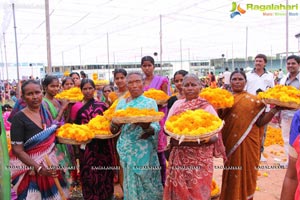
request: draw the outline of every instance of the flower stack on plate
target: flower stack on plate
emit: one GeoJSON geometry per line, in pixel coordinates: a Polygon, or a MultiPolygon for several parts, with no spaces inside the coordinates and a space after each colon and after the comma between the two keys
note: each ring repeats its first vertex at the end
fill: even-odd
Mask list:
{"type": "Polygon", "coordinates": [[[171,97],[166,94],[166,93],[161,90],[154,89],[150,89],[144,92],[144,96],[146,96],[146,97],[154,99],[156,101],[157,105],[162,105],[166,104],[168,100],[171,97]]]}
{"type": "Polygon", "coordinates": [[[218,88],[214,88],[208,87],[203,89],[202,89],[199,96],[204,99],[205,99],[216,109],[229,108],[233,106],[234,102],[234,98],[232,94],[228,91],[224,89],[218,88]]]}
{"type": "Polygon", "coordinates": [[[124,110],[118,110],[112,114],[112,121],[116,123],[137,123],[141,122],[144,123],[160,121],[164,116],[164,113],[162,112],[158,112],[153,109],[141,109],[129,107],[124,110]]]}
{"type": "Polygon", "coordinates": [[[269,104],[275,105],[283,107],[295,109],[299,109],[300,107],[300,90],[292,86],[276,85],[275,87],[271,88],[270,88],[264,92],[260,92],[258,95],[258,96],[264,103],[269,104]]]}
{"type": "Polygon", "coordinates": [[[95,133],[95,138],[100,139],[107,139],[112,138],[118,135],[119,134],[112,134],[110,131],[110,122],[108,119],[101,115],[97,115],[97,116],[91,119],[88,124],[87,124],[91,132],[95,133]]]}
{"type": "Polygon", "coordinates": [[[69,100],[71,102],[75,102],[82,101],[83,97],[83,95],[80,88],[76,87],[74,87],[67,90],[64,90],[60,93],[59,93],[56,95],[55,96],[56,99],[63,100],[69,100]]]}
{"type": "Polygon", "coordinates": [[[177,140],[181,143],[183,141],[195,141],[199,143],[202,140],[206,140],[219,132],[223,128],[224,123],[221,119],[214,115],[204,110],[201,109],[197,110],[188,110],[177,115],[172,115],[174,116],[169,117],[165,124],[165,132],[173,138],[177,140]]]}
{"type": "Polygon", "coordinates": [[[56,135],[60,143],[76,145],[85,144],[90,142],[93,137],[94,139],[94,134],[89,128],[86,124],[82,125],[81,125],[66,123],[56,130],[56,135]]]}

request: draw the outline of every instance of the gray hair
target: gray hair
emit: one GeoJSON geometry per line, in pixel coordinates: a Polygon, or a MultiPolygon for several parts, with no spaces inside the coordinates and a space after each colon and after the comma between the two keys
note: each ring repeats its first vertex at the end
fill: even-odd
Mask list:
{"type": "Polygon", "coordinates": [[[126,84],[128,82],[129,76],[133,75],[137,75],[140,76],[141,79],[144,83],[144,76],[141,72],[135,71],[131,71],[133,72],[129,72],[126,77],[126,84]]]}
{"type": "Polygon", "coordinates": [[[183,86],[188,78],[192,78],[192,79],[196,80],[197,84],[201,85],[201,83],[199,77],[197,75],[189,73],[190,74],[186,74],[183,79],[182,84],[183,86]]]}

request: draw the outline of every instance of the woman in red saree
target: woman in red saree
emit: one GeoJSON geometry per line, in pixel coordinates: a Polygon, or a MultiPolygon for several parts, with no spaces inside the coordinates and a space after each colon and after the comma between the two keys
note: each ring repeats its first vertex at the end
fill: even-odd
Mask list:
{"type": "MultiPolygon", "coordinates": [[[[225,151],[221,136],[219,132],[218,136],[214,136],[207,142],[198,144],[198,142],[182,142],[179,146],[178,141],[171,139],[170,143],[171,147],[171,151],[169,159],[169,166],[167,169],[167,177],[164,192],[164,200],[175,200],[190,199],[205,200],[210,199],[211,187],[213,171],[213,156],[218,157],[225,156],[225,151]]],[[[198,77],[192,74],[187,74],[183,80],[183,94],[185,95],[185,99],[177,100],[169,111],[168,117],[178,114],[187,110],[191,110],[202,109],[216,115],[217,114],[213,107],[205,100],[199,97],[200,87],[200,81],[198,77]]]]}
{"type": "Polygon", "coordinates": [[[221,200],[238,200],[253,199],[256,186],[257,171],[260,159],[261,138],[264,130],[264,125],[268,123],[280,108],[281,107],[273,107],[270,112],[265,112],[265,106],[257,97],[246,92],[244,89],[246,82],[246,76],[244,72],[240,71],[235,71],[231,73],[230,81],[234,97],[234,103],[233,107],[219,111],[220,117],[225,121],[225,125],[222,130],[223,143],[224,143],[226,151],[227,160],[224,164],[224,167],[222,181],[221,200]]]}

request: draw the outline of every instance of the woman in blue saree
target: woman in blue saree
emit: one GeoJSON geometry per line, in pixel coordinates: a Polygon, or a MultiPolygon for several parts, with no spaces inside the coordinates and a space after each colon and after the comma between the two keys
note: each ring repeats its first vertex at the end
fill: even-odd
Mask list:
{"type": "Polygon", "coordinates": [[[11,134],[12,151],[10,153],[10,162],[11,176],[13,187],[17,194],[19,199],[61,199],[61,196],[55,184],[54,178],[58,178],[60,184],[63,189],[64,196],[68,197],[68,192],[66,188],[66,183],[62,171],[58,170],[58,161],[56,156],[55,139],[55,131],[58,127],[42,104],[42,92],[40,84],[33,80],[28,80],[22,84],[22,97],[27,106],[16,114],[12,119],[11,134]],[[52,164],[51,169],[47,167],[46,158],[47,156],[52,164]]]}
{"type": "MultiPolygon", "coordinates": [[[[101,200],[112,199],[114,190],[113,179],[114,175],[112,170],[113,166],[113,139],[107,139],[104,140],[100,139],[93,139],[90,143],[86,144],[84,148],[80,149],[79,155],[80,167],[80,177],[82,186],[82,190],[83,196],[85,200],[101,200]],[[99,170],[99,167],[105,167],[106,169],[99,170]]],[[[76,124],[87,124],[90,120],[98,115],[102,115],[107,108],[105,104],[94,99],[95,83],[90,79],[82,79],[80,87],[82,92],[84,96],[83,102],[78,102],[73,105],[71,112],[71,116],[77,116],[72,119],[76,124]]]]}
{"type": "MultiPolygon", "coordinates": [[[[125,125],[111,123],[111,130],[113,134],[117,133],[121,128],[121,134],[119,137],[117,144],[117,148],[120,158],[120,162],[124,172],[123,188],[124,194],[124,200],[143,200],[147,199],[158,200],[162,199],[163,189],[161,181],[160,168],[157,152],[157,144],[160,127],[158,122],[154,122],[151,123],[123,124],[125,125]]],[[[124,109],[131,107],[145,109],[153,109],[158,110],[156,103],[153,99],[148,98],[143,95],[143,83],[142,74],[135,72],[127,74],[127,86],[131,96],[120,100],[115,110],[124,109]]]]}

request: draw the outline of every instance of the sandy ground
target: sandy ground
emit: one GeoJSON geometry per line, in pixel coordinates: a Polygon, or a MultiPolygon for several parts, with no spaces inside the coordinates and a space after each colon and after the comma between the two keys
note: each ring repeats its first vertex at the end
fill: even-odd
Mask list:
{"type": "MultiPolygon", "coordinates": [[[[254,196],[254,200],[279,200],[282,186],[284,178],[286,171],[283,167],[279,166],[279,160],[284,161],[287,159],[284,153],[283,147],[276,145],[273,145],[265,148],[264,154],[267,158],[267,162],[260,162],[261,169],[259,170],[260,174],[257,179],[257,189],[254,196]],[[263,167],[269,169],[262,169],[263,167]]],[[[221,186],[222,170],[214,170],[214,177],[219,186],[221,186]]],[[[222,165],[222,159],[215,159],[215,165],[222,165]]]]}
{"type": "MultiPolygon", "coordinates": [[[[254,200],[279,200],[283,181],[287,169],[283,169],[279,165],[279,160],[283,161],[287,159],[284,153],[283,147],[276,145],[273,145],[265,148],[264,156],[267,157],[267,161],[260,164],[261,167],[270,168],[268,169],[259,169],[260,174],[257,179],[257,189],[254,196],[254,200]]],[[[214,169],[214,178],[219,186],[221,187],[222,171],[221,169],[214,169]]],[[[122,196],[122,191],[119,185],[115,185],[115,194],[118,196],[122,196]]],[[[222,159],[215,159],[214,164],[218,166],[223,165],[222,159]]]]}

